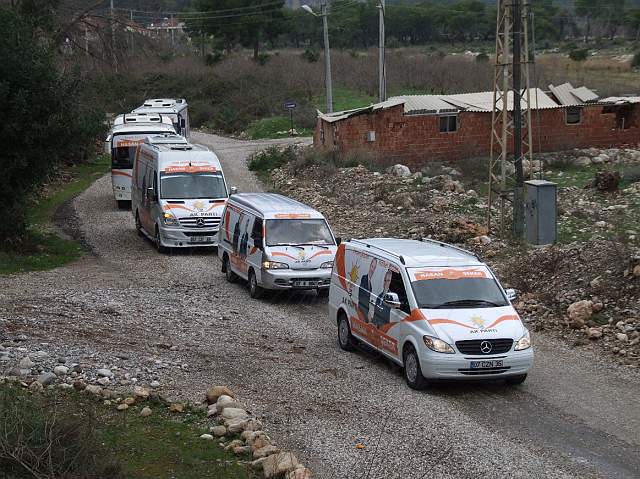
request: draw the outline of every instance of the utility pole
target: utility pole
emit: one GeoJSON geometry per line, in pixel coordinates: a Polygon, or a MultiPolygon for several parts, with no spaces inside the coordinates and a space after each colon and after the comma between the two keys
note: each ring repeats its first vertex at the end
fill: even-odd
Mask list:
{"type": "Polygon", "coordinates": [[[170,19],[171,38],[171,42],[172,48],[175,48],[175,36],[174,23],[174,19],[173,14],[171,14],[170,19]]]}
{"type": "Polygon", "coordinates": [[[491,215],[495,200],[500,201],[500,235],[504,237],[505,229],[507,203],[511,204],[513,211],[512,225],[511,229],[514,239],[518,240],[522,238],[524,231],[524,206],[523,189],[524,183],[523,160],[526,156],[532,162],[532,142],[530,100],[529,67],[531,60],[528,45],[528,31],[527,22],[529,5],[527,0],[497,0],[496,48],[494,78],[490,164],[489,169],[489,194],[487,214],[487,227],[490,231],[492,227],[491,215]],[[508,156],[513,143],[513,157],[508,156]],[[523,123],[528,132],[523,136],[523,123]],[[508,114],[511,106],[512,114],[508,114]]]}
{"type": "Polygon", "coordinates": [[[384,25],[385,17],[385,0],[381,0],[378,6],[379,10],[379,101],[383,103],[386,99],[386,82],[385,59],[385,23],[384,25]]]}
{"type": "Polygon", "coordinates": [[[110,0],[110,9],[111,31],[111,46],[113,62],[116,74],[118,72],[118,68],[117,61],[115,43],[116,43],[115,38],[115,29],[114,4],[114,0],[110,0]]]}
{"type": "Polygon", "coordinates": [[[327,112],[332,114],[333,110],[332,85],[331,71],[330,50],[328,28],[328,16],[327,1],[323,0],[321,7],[321,15],[323,22],[324,43],[325,53],[325,78],[326,92],[327,112]]]}
{"type": "Polygon", "coordinates": [[[130,10],[131,33],[130,37],[131,45],[131,53],[133,56],[134,50],[134,40],[135,32],[134,21],[133,10],[130,10]]]}

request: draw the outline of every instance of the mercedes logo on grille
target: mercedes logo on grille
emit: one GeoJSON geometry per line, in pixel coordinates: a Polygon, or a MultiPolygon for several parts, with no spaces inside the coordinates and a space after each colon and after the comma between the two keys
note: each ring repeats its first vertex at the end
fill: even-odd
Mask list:
{"type": "Polygon", "coordinates": [[[200,227],[204,227],[205,226],[205,222],[204,218],[197,218],[196,221],[196,226],[200,227]]]}
{"type": "Polygon", "coordinates": [[[492,350],[492,346],[490,342],[488,341],[482,341],[480,345],[480,349],[483,354],[489,354],[492,350]]]}

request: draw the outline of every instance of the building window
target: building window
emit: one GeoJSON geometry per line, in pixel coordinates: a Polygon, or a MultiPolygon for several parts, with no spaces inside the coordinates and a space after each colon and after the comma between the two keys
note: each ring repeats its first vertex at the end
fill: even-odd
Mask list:
{"type": "Polygon", "coordinates": [[[577,124],[581,123],[581,115],[582,109],[579,107],[568,107],[566,110],[566,124],[577,124]]]}
{"type": "Polygon", "coordinates": [[[457,132],[457,115],[448,115],[446,116],[440,116],[440,132],[457,132]]]}

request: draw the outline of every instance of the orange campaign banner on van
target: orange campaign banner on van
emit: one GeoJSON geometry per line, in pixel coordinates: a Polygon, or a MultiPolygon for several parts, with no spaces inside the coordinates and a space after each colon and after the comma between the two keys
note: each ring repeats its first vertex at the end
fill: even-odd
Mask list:
{"type": "Polygon", "coordinates": [[[137,146],[143,143],[144,143],[144,139],[128,139],[124,138],[126,139],[117,139],[116,142],[115,146],[118,147],[130,147],[137,146]]]}
{"type": "Polygon", "coordinates": [[[208,165],[180,165],[178,166],[169,166],[163,171],[166,173],[214,173],[218,171],[214,166],[208,165]]]}
{"type": "Polygon", "coordinates": [[[311,216],[310,214],[306,213],[278,213],[273,216],[277,219],[301,219],[310,218],[311,216]]]}
{"type": "Polygon", "coordinates": [[[477,268],[446,268],[444,269],[432,269],[416,271],[413,272],[414,280],[417,281],[433,280],[438,279],[451,280],[455,280],[471,278],[476,278],[481,279],[490,278],[486,270],[477,268]]]}

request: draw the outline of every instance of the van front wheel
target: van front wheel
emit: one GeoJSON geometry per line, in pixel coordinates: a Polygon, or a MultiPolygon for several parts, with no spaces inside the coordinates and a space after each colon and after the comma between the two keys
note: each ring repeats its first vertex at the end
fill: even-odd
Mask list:
{"type": "Polygon", "coordinates": [[[348,320],[345,314],[341,313],[338,320],[338,341],[340,348],[346,351],[354,351],[356,343],[356,339],[352,336],[348,320]]]}
{"type": "Polygon", "coordinates": [[[222,270],[225,274],[226,280],[230,283],[235,283],[239,277],[232,271],[228,255],[225,255],[223,259],[223,265],[222,270]]]}
{"type": "Polygon", "coordinates": [[[419,358],[413,345],[408,345],[405,349],[403,356],[404,360],[404,373],[405,379],[409,387],[416,390],[420,390],[425,389],[428,384],[427,380],[424,377],[421,370],[419,358]]]}
{"type": "Polygon", "coordinates": [[[157,251],[162,254],[165,254],[169,252],[169,248],[163,246],[161,242],[159,229],[156,225],[155,232],[154,240],[156,247],[157,251]]]}
{"type": "Polygon", "coordinates": [[[256,276],[254,271],[250,269],[249,274],[249,288],[250,296],[255,299],[261,298],[264,292],[264,289],[258,285],[256,276]]]}

